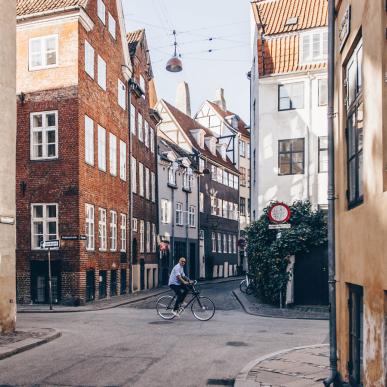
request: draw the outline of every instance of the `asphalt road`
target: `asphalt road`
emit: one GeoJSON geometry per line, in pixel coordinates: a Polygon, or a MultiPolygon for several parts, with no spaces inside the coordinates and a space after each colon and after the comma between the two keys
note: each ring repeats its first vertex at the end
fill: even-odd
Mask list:
{"type": "Polygon", "coordinates": [[[214,385],[231,385],[238,372],[250,361],[260,356],[280,350],[297,346],[322,343],[326,340],[329,324],[325,321],[292,320],[257,317],[246,314],[230,291],[238,285],[237,281],[226,283],[201,286],[202,294],[212,298],[218,308],[213,320],[206,322],[196,321],[189,310],[179,319],[164,322],[155,313],[155,298],[134,305],[94,312],[55,314],[24,314],[18,316],[18,329],[25,327],[52,327],[62,331],[62,337],[52,342],[4,360],[0,361],[0,385],[47,386],[172,386],[181,387],[214,385]]]}

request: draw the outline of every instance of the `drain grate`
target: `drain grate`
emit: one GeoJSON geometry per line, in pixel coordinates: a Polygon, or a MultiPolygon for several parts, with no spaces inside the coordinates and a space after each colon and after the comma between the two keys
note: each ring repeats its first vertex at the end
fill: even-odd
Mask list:
{"type": "Polygon", "coordinates": [[[236,379],[228,379],[224,378],[226,379],[208,379],[207,381],[207,385],[220,386],[234,386],[235,380],[236,379]]]}
{"type": "Polygon", "coordinates": [[[248,344],[244,342],[240,341],[230,341],[226,343],[227,346],[240,347],[248,346],[248,344]]]}

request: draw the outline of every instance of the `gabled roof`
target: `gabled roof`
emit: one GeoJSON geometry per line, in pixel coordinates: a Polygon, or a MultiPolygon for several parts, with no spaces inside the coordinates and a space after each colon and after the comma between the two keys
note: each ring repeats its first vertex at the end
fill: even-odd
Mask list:
{"type": "Polygon", "coordinates": [[[64,10],[75,7],[81,7],[85,8],[89,0],[16,0],[16,12],[17,16],[21,16],[30,15],[47,11],[64,10]]]}
{"type": "Polygon", "coordinates": [[[160,100],[165,106],[189,139],[193,147],[209,159],[231,170],[235,173],[239,174],[239,171],[235,167],[231,161],[226,158],[226,161],[222,158],[218,151],[216,151],[216,155],[213,154],[205,144],[204,149],[200,147],[193,136],[190,131],[196,129],[203,129],[207,136],[213,136],[208,128],[203,126],[179,110],[175,107],[164,100],[160,100]]]}
{"type": "Polygon", "coordinates": [[[279,34],[302,30],[327,26],[328,22],[328,0],[262,0],[260,1],[253,1],[252,6],[255,20],[258,25],[262,25],[266,36],[275,34],[279,34]],[[293,23],[287,24],[288,20],[294,18],[293,23]]]}
{"type": "MultiPolygon", "coordinates": [[[[228,110],[224,110],[217,104],[213,102],[209,101],[207,101],[209,104],[215,111],[224,120],[228,117],[236,114],[228,110]]],[[[243,136],[250,137],[250,134],[248,130],[247,131],[247,126],[243,120],[238,116],[239,118],[238,123],[238,127],[237,131],[243,135],[243,136]]]]}

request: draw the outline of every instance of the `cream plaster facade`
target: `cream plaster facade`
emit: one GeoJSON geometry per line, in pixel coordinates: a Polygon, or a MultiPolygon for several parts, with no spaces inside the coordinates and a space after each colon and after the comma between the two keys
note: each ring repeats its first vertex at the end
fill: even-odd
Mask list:
{"type": "Polygon", "coordinates": [[[0,34],[2,41],[0,48],[0,124],[2,136],[0,144],[0,182],[1,186],[0,193],[0,332],[14,331],[16,324],[16,274],[15,270],[16,228],[14,222],[16,213],[15,192],[16,144],[16,99],[15,95],[16,81],[16,6],[14,1],[2,2],[2,11],[0,15],[0,34]],[[4,224],[8,220],[3,217],[9,217],[12,224],[4,224]]]}

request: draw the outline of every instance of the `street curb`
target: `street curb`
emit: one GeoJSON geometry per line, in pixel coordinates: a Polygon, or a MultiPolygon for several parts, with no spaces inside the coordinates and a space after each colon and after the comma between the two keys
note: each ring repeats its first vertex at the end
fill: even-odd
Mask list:
{"type": "Polygon", "coordinates": [[[316,348],[323,347],[329,347],[329,344],[315,344],[313,345],[295,347],[283,350],[278,351],[273,353],[262,356],[250,362],[240,371],[235,380],[234,387],[250,387],[257,386],[257,383],[256,383],[246,379],[251,369],[257,365],[265,360],[269,359],[273,357],[286,354],[295,351],[299,350],[316,348]]]}
{"type": "MultiPolygon", "coordinates": [[[[65,310],[58,309],[48,310],[34,310],[32,309],[18,310],[17,313],[36,313],[40,314],[61,313],[69,313],[92,312],[97,312],[103,310],[113,309],[121,306],[135,303],[146,300],[153,297],[157,297],[170,291],[169,287],[163,286],[159,291],[152,294],[141,294],[141,291],[134,294],[138,297],[127,300],[123,300],[114,304],[101,307],[91,308],[93,307],[87,307],[83,309],[76,309],[79,307],[73,307],[73,309],[65,310]]],[[[217,279],[209,281],[199,281],[198,284],[201,285],[214,284],[230,282],[235,281],[240,281],[242,277],[232,277],[218,280],[217,279]]]]}
{"type": "Polygon", "coordinates": [[[234,289],[232,292],[235,297],[242,307],[245,312],[250,315],[262,317],[273,318],[287,319],[306,320],[327,321],[329,320],[329,317],[325,318],[321,317],[305,316],[306,317],[298,316],[280,316],[267,313],[251,312],[241,299],[241,298],[234,289]]]}
{"type": "MultiPolygon", "coordinates": [[[[61,332],[57,331],[58,330],[53,329],[54,331],[52,334],[42,339],[35,339],[36,341],[26,345],[21,345],[23,344],[14,343],[8,347],[13,348],[6,352],[0,353],[0,361],[4,359],[15,355],[34,348],[50,342],[60,337],[61,337],[61,332]]],[[[1,351],[1,346],[0,349],[1,351]]]]}

